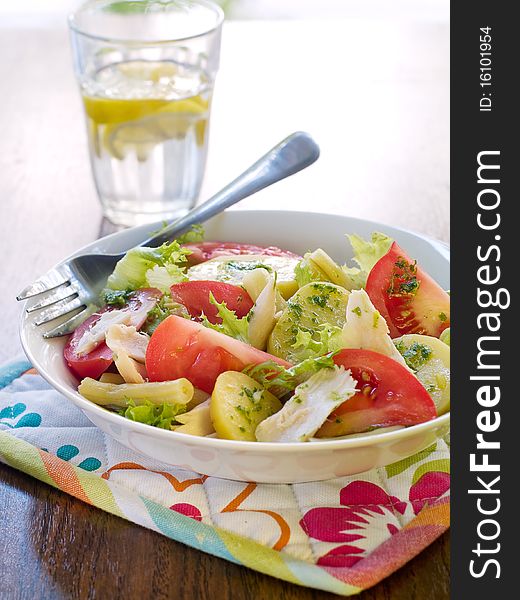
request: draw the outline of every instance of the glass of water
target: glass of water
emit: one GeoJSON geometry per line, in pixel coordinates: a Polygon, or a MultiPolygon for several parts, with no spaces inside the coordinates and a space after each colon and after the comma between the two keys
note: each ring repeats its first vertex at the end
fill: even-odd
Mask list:
{"type": "Polygon", "coordinates": [[[209,117],[213,87],[219,63],[220,42],[223,14],[221,8],[206,0],[90,0],[82,5],[69,19],[75,71],[78,79],[86,117],[91,165],[98,194],[106,217],[115,223],[128,226],[181,216],[195,204],[201,186],[207,154],[209,117]]]}

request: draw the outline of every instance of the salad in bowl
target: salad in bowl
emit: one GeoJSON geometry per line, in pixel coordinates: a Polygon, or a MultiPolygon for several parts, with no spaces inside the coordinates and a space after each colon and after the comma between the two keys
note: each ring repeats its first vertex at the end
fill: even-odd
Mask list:
{"type": "Polygon", "coordinates": [[[351,261],[338,262],[320,247],[299,255],[275,246],[204,240],[203,228],[195,227],[192,231],[158,248],[137,247],[127,252],[108,279],[98,307],[71,335],[62,349],[65,362],[79,382],[78,391],[83,398],[129,420],[184,435],[255,443],[313,443],[392,431],[428,422],[450,410],[450,296],[426,271],[423,266],[391,237],[374,231],[368,240],[348,231],[345,241],[345,256],[354,255],[351,261]]]}

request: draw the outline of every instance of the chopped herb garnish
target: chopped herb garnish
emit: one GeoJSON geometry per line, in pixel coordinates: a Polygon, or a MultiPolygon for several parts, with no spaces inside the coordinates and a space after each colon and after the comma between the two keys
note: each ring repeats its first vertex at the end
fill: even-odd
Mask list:
{"type": "Polygon", "coordinates": [[[254,390],[252,390],[246,387],[243,387],[242,390],[248,398],[252,401],[254,401],[254,391],[256,391],[256,389],[254,390]]]}
{"type": "Polygon", "coordinates": [[[287,304],[287,306],[291,312],[293,312],[299,320],[301,318],[303,311],[303,309],[301,305],[295,302],[289,301],[287,304]]]}
{"type": "Polygon", "coordinates": [[[251,424],[252,422],[250,415],[250,411],[242,406],[238,404],[235,408],[236,411],[243,416],[248,423],[251,424]]]}
{"type": "Polygon", "coordinates": [[[314,295],[316,296],[312,296],[308,297],[308,301],[324,309],[327,305],[329,296],[327,295],[314,295]]]}
{"type": "Polygon", "coordinates": [[[351,312],[355,314],[359,317],[363,316],[362,315],[362,312],[360,306],[353,308],[351,312]]]}
{"type": "Polygon", "coordinates": [[[314,290],[318,291],[319,292],[324,292],[331,293],[336,292],[337,288],[336,288],[329,284],[325,283],[314,283],[312,286],[314,290]]]}
{"type": "Polygon", "coordinates": [[[441,322],[445,322],[448,318],[446,314],[443,312],[442,312],[438,315],[441,322]]]}
{"type": "Polygon", "coordinates": [[[101,294],[101,298],[104,304],[115,306],[124,306],[127,302],[131,293],[131,290],[112,290],[107,288],[103,290],[101,294]]]}
{"type": "Polygon", "coordinates": [[[268,265],[263,263],[251,261],[247,261],[241,262],[232,260],[226,263],[226,267],[237,271],[251,271],[260,268],[264,269],[271,273],[274,270],[268,265]]]}
{"type": "Polygon", "coordinates": [[[396,346],[399,352],[400,352],[409,368],[415,371],[419,370],[432,356],[432,351],[430,347],[423,344],[419,344],[418,342],[413,342],[407,349],[403,342],[398,342],[396,346]]]}
{"type": "Polygon", "coordinates": [[[399,258],[394,264],[394,269],[390,279],[390,283],[387,292],[391,296],[412,295],[416,294],[420,284],[420,282],[417,278],[417,261],[410,263],[403,258],[399,258]]]}
{"type": "Polygon", "coordinates": [[[415,294],[419,286],[419,282],[415,276],[408,281],[404,282],[399,285],[399,289],[401,293],[406,294],[415,294]]]}

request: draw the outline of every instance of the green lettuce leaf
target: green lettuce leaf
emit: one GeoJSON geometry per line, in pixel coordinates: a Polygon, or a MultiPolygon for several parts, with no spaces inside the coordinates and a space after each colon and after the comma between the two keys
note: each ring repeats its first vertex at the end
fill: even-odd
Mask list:
{"type": "Polygon", "coordinates": [[[156,304],[152,310],[148,312],[146,320],[141,329],[141,330],[149,335],[152,335],[160,323],[165,320],[168,316],[172,315],[181,316],[189,319],[190,316],[186,308],[181,304],[175,301],[168,295],[164,295],[156,304]]]}
{"type": "Polygon", "coordinates": [[[295,266],[294,271],[296,281],[299,287],[303,287],[306,284],[317,281],[328,281],[325,275],[310,259],[310,253],[306,253],[301,261],[295,266]]]}
{"type": "Polygon", "coordinates": [[[292,391],[300,384],[307,380],[315,373],[324,368],[333,368],[334,364],[333,357],[336,352],[332,352],[326,355],[313,358],[308,358],[294,366],[289,368],[285,368],[273,361],[267,361],[258,365],[246,367],[243,372],[256,381],[266,389],[280,397],[292,391]]]}
{"type": "Polygon", "coordinates": [[[146,286],[156,288],[166,294],[170,293],[170,289],[173,284],[188,280],[184,267],[180,267],[175,264],[168,264],[164,266],[155,265],[153,268],[148,270],[145,275],[146,286]]]}
{"type": "Polygon", "coordinates": [[[180,244],[192,243],[203,242],[205,233],[203,226],[199,224],[194,224],[190,230],[176,238],[176,241],[180,244]]]}
{"type": "Polygon", "coordinates": [[[357,267],[351,267],[343,266],[343,269],[349,280],[349,290],[355,290],[365,288],[368,275],[369,274],[361,270],[357,267]]]}
{"type": "Polygon", "coordinates": [[[371,237],[371,241],[367,241],[357,235],[347,235],[354,252],[353,260],[359,267],[352,267],[344,266],[343,268],[348,277],[352,280],[353,289],[358,289],[366,286],[366,280],[370,271],[380,258],[386,254],[393,242],[392,238],[378,232],[374,232],[371,237]]]}
{"type": "Polygon", "coordinates": [[[291,345],[294,348],[304,352],[301,354],[307,358],[315,358],[326,354],[330,352],[335,352],[341,348],[341,340],[342,328],[328,324],[324,324],[318,329],[319,340],[314,339],[313,333],[299,328],[296,334],[296,341],[291,345]]]}
{"type": "Polygon", "coordinates": [[[170,429],[176,422],[175,417],[179,414],[186,412],[186,405],[182,404],[168,404],[166,403],[158,405],[150,402],[136,406],[131,400],[128,407],[118,413],[131,420],[143,423],[165,429],[170,429]]]}
{"type": "Polygon", "coordinates": [[[202,324],[207,327],[225,334],[235,339],[248,343],[249,320],[251,312],[247,315],[241,318],[237,317],[235,312],[227,308],[226,302],[218,303],[215,298],[212,292],[210,292],[209,300],[217,309],[219,317],[223,320],[221,324],[214,324],[209,321],[205,315],[202,315],[202,324]]]}
{"type": "Polygon", "coordinates": [[[108,277],[107,288],[114,290],[133,290],[149,285],[147,278],[149,271],[153,271],[154,267],[166,267],[169,276],[186,279],[184,272],[186,268],[187,258],[190,251],[181,247],[177,241],[173,241],[157,248],[139,247],[132,249],[118,262],[113,273],[108,277]]]}
{"type": "Polygon", "coordinates": [[[366,241],[358,235],[347,235],[354,251],[353,261],[359,266],[350,267],[346,265],[340,266],[330,257],[320,249],[312,253],[308,252],[296,266],[294,270],[296,280],[300,288],[311,282],[325,281],[337,284],[349,290],[365,287],[368,274],[377,261],[388,252],[393,240],[384,234],[376,232],[371,235],[371,241],[366,241]]]}

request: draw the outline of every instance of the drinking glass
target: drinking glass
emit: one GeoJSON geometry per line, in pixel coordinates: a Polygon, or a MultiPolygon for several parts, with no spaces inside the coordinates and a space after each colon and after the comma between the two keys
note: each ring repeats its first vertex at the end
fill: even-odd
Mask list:
{"type": "Polygon", "coordinates": [[[115,223],[129,226],[162,219],[171,219],[186,213],[195,203],[200,190],[207,154],[209,117],[214,81],[218,69],[223,12],[217,5],[205,0],[89,0],[69,17],[74,64],[85,111],[91,164],[96,188],[106,217],[115,223]]]}

